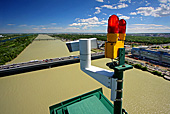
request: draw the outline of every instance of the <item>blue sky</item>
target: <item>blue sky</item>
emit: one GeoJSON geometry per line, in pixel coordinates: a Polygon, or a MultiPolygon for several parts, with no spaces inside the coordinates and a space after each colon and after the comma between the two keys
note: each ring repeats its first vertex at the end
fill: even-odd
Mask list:
{"type": "Polygon", "coordinates": [[[73,32],[76,33],[107,33],[107,21],[110,15],[115,14],[121,19],[125,19],[127,22],[127,33],[170,33],[170,0],[5,0],[1,1],[0,14],[0,33],[49,33],[73,32]]]}

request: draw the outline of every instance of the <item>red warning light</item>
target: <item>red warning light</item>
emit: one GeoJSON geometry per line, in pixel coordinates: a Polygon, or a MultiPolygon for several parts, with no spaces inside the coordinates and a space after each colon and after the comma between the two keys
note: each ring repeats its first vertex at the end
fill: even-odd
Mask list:
{"type": "Polygon", "coordinates": [[[119,33],[119,18],[115,15],[113,15],[109,17],[108,24],[108,33],[119,33]]]}
{"type": "Polygon", "coordinates": [[[126,33],[126,21],[123,19],[122,18],[119,22],[119,33],[126,33]]]}

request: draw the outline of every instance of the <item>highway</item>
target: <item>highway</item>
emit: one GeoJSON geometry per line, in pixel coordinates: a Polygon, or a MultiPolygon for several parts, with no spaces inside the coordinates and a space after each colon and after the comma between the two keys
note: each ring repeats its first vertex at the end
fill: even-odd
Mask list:
{"type": "MultiPolygon", "coordinates": [[[[71,56],[59,58],[48,59],[40,60],[32,60],[28,62],[19,63],[15,64],[4,65],[0,66],[0,76],[3,77],[1,76],[5,76],[21,73],[28,72],[38,70],[54,67],[59,66],[70,64],[76,63],[80,62],[80,58],[79,57],[81,56],[77,55],[79,56],[71,56]]],[[[101,53],[92,53],[92,60],[95,59],[104,58],[104,52],[99,52],[101,53]]]]}

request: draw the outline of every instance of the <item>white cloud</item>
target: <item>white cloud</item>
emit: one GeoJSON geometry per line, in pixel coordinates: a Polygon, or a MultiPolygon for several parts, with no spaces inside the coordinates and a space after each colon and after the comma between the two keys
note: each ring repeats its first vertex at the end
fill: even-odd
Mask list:
{"type": "Polygon", "coordinates": [[[104,5],[100,7],[104,7],[110,9],[119,9],[128,7],[128,5],[124,3],[118,3],[117,5],[113,4],[115,5],[104,5]]]}
{"type": "Polygon", "coordinates": [[[99,25],[88,25],[86,26],[85,26],[81,29],[86,29],[90,27],[99,27],[99,25]]]}
{"type": "Polygon", "coordinates": [[[123,14],[117,13],[117,16],[119,16],[123,14]]]}
{"type": "Polygon", "coordinates": [[[100,7],[96,7],[94,8],[98,10],[93,14],[99,14],[101,12],[101,8],[100,7]]]}
{"type": "MultiPolygon", "coordinates": [[[[55,27],[50,23],[47,25],[26,25],[29,27],[24,29],[20,28],[19,30],[19,28],[17,29],[13,28],[13,27],[9,29],[1,29],[0,32],[3,33],[26,33],[24,32],[31,33],[62,33],[60,32],[64,33],[62,32],[66,33],[70,32],[81,33],[102,33],[107,31],[104,29],[105,30],[101,29],[93,29],[93,27],[97,27],[101,25],[88,25],[87,24],[87,29],[81,29],[86,26],[86,25],[85,25],[81,27],[75,26],[77,27],[55,27]],[[42,27],[43,26],[45,27],[42,27]]],[[[99,22],[103,20],[99,19],[100,20],[99,22]]]]}
{"type": "Polygon", "coordinates": [[[152,16],[157,17],[170,16],[170,3],[166,3],[168,4],[158,4],[161,6],[156,8],[150,7],[140,7],[135,10],[137,10],[137,14],[140,14],[146,16],[152,16]]]}
{"type": "Polygon", "coordinates": [[[90,23],[97,22],[99,21],[97,17],[95,15],[94,17],[85,19],[79,19],[78,21],[82,22],[86,22],[90,23]]]}
{"type": "Polygon", "coordinates": [[[99,24],[104,24],[104,22],[100,21],[99,20],[95,15],[94,17],[85,19],[81,19],[77,21],[83,23],[88,23],[88,25],[99,24]]]}
{"type": "Polygon", "coordinates": [[[16,24],[7,24],[8,26],[12,26],[16,24]]]}
{"type": "Polygon", "coordinates": [[[127,20],[131,18],[128,16],[120,16],[119,19],[123,19],[127,20]]]}
{"type": "Polygon", "coordinates": [[[159,26],[163,26],[164,25],[160,25],[152,24],[147,25],[150,26],[157,26],[155,27],[159,26]]]}
{"type": "Polygon", "coordinates": [[[80,28],[74,27],[68,27],[65,29],[70,30],[78,30],[80,28]]]}
{"type": "Polygon", "coordinates": [[[150,5],[150,3],[148,3],[144,6],[146,6],[150,5]]]}
{"type": "Polygon", "coordinates": [[[102,0],[95,0],[99,2],[105,2],[102,0]]]}
{"type": "MultiPolygon", "coordinates": [[[[159,0],[159,2],[161,2],[161,3],[167,3],[168,2],[168,0],[159,0]]],[[[170,0],[169,1],[170,1],[170,0]]]]}
{"type": "Polygon", "coordinates": [[[65,28],[61,27],[53,26],[56,24],[50,23],[47,25],[27,25],[27,27],[31,27],[31,29],[35,30],[39,30],[39,32],[43,31],[43,30],[47,32],[58,30],[62,30],[65,28]],[[48,31],[49,30],[51,31],[48,31]]]}
{"type": "Polygon", "coordinates": [[[135,10],[139,11],[136,13],[139,14],[144,14],[142,15],[147,16],[152,15],[152,14],[154,10],[154,8],[152,7],[141,7],[135,10]]]}
{"type": "Polygon", "coordinates": [[[131,3],[131,0],[121,0],[118,2],[124,2],[129,1],[127,2],[131,3]]]}
{"type": "Polygon", "coordinates": [[[116,7],[119,9],[128,7],[128,5],[124,3],[122,3],[116,7]]]}
{"type": "Polygon", "coordinates": [[[56,25],[56,23],[51,23],[51,25],[56,25]]]}
{"type": "Polygon", "coordinates": [[[81,18],[76,18],[75,21],[79,20],[81,18]]]}
{"type": "Polygon", "coordinates": [[[89,26],[85,26],[81,29],[87,29],[88,27],[89,26]]]}
{"type": "Polygon", "coordinates": [[[102,13],[104,15],[108,15],[106,13],[102,13]]]}
{"type": "Polygon", "coordinates": [[[132,24],[130,25],[141,26],[149,26],[158,27],[159,25],[159,27],[164,25],[151,24],[132,24]]]}
{"type": "Polygon", "coordinates": [[[99,22],[99,20],[95,15],[94,17],[85,19],[79,19],[81,18],[76,19],[77,23],[73,23],[68,26],[78,26],[83,28],[81,29],[87,29],[89,27],[98,27],[99,26],[107,23],[107,20],[102,19],[101,18],[99,22]]]}
{"type": "Polygon", "coordinates": [[[100,22],[105,23],[109,22],[107,21],[109,20],[103,20],[100,22]]]}
{"type": "Polygon", "coordinates": [[[147,24],[131,24],[133,25],[142,26],[147,24]]]}
{"type": "Polygon", "coordinates": [[[114,8],[112,5],[104,5],[100,7],[104,7],[110,9],[117,9],[116,5],[114,8]]]}
{"type": "Polygon", "coordinates": [[[137,13],[135,12],[131,12],[130,15],[137,15],[137,13]]]}
{"type": "Polygon", "coordinates": [[[77,26],[88,25],[88,23],[73,23],[68,26],[77,26]]]}
{"type": "Polygon", "coordinates": [[[118,2],[124,2],[128,0],[126,0],[121,0],[118,2]]]}
{"type": "Polygon", "coordinates": [[[75,21],[80,19],[81,18],[76,18],[75,21]]]}
{"type": "Polygon", "coordinates": [[[99,27],[99,25],[89,25],[86,27],[99,27]]]}
{"type": "Polygon", "coordinates": [[[100,24],[104,24],[104,22],[89,22],[89,25],[93,25],[100,24]]]}
{"type": "Polygon", "coordinates": [[[88,25],[88,27],[98,27],[100,25],[88,25]]]}
{"type": "Polygon", "coordinates": [[[169,31],[170,33],[170,27],[162,25],[152,24],[132,24],[128,26],[127,31],[132,33],[136,33],[140,32],[141,33],[149,33],[156,32],[154,33],[158,32],[160,33],[161,32],[168,32],[169,31]]]}
{"type": "Polygon", "coordinates": [[[145,1],[146,5],[144,6],[147,6],[151,4],[152,3],[150,3],[147,1],[145,1]]]}

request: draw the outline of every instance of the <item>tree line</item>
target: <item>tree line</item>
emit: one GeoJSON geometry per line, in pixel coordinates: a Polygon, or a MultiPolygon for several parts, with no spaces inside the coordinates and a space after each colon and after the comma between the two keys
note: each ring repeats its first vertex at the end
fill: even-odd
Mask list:
{"type": "Polygon", "coordinates": [[[19,38],[9,41],[4,42],[0,42],[0,65],[4,65],[5,63],[10,61],[17,57],[33,40],[37,37],[37,34],[32,35],[19,38]]]}
{"type": "Polygon", "coordinates": [[[93,35],[79,34],[54,34],[50,36],[54,37],[58,37],[62,39],[63,37],[63,39],[67,39],[72,41],[77,40],[83,38],[97,38],[99,40],[106,41],[107,39],[108,38],[104,35],[105,36],[99,35],[93,35]]]}
{"type": "Polygon", "coordinates": [[[153,44],[163,44],[170,43],[170,37],[157,37],[143,36],[126,36],[126,42],[134,42],[138,43],[153,44]]]}
{"type": "Polygon", "coordinates": [[[0,37],[0,41],[13,38],[27,35],[29,34],[2,34],[1,33],[2,37],[0,37]]]}
{"type": "MultiPolygon", "coordinates": [[[[163,44],[170,43],[170,37],[158,37],[142,36],[133,36],[127,35],[125,41],[126,42],[142,43],[149,44],[163,44]]],[[[105,35],[100,35],[94,34],[94,35],[78,34],[54,34],[50,36],[55,37],[57,37],[66,39],[71,40],[77,40],[81,38],[97,38],[99,40],[105,41],[107,40],[107,36],[105,35]]]]}

